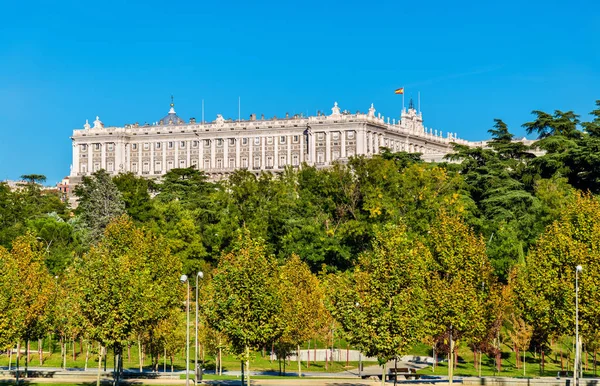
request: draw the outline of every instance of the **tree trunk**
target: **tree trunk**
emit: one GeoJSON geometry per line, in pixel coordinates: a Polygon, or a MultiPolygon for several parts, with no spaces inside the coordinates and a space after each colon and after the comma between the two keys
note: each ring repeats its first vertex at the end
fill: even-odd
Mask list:
{"type": "Polygon", "coordinates": [[[311,368],[310,367],[310,345],[311,341],[310,338],[308,342],[307,353],[307,369],[311,368]]]}
{"type": "Polygon", "coordinates": [[[449,383],[453,385],[453,377],[454,363],[453,365],[454,357],[454,342],[452,338],[452,329],[450,332],[450,346],[448,354],[449,359],[448,370],[449,383]]]}
{"type": "Polygon", "coordinates": [[[300,377],[302,376],[301,371],[301,358],[300,345],[297,345],[297,354],[298,372],[298,376],[300,377]]]}
{"type": "Polygon", "coordinates": [[[24,377],[27,378],[28,378],[28,368],[29,362],[30,342],[28,338],[26,341],[26,347],[25,366],[25,373],[24,377]]]}
{"type": "Polygon", "coordinates": [[[73,362],[77,361],[76,360],[75,342],[75,341],[74,337],[72,340],[72,352],[73,362]]]}
{"type": "Polygon", "coordinates": [[[38,340],[38,349],[39,361],[39,365],[42,366],[43,364],[43,340],[44,339],[40,338],[38,340]]]}
{"type": "Polygon", "coordinates": [[[18,341],[17,344],[17,348],[16,367],[16,383],[18,386],[19,382],[19,368],[20,362],[19,364],[20,356],[20,341],[18,341]]]}
{"type": "Polygon", "coordinates": [[[174,370],[173,361],[173,355],[171,355],[170,358],[171,370],[171,374],[174,370]]]}
{"type": "Polygon", "coordinates": [[[103,348],[100,344],[98,360],[98,364],[97,381],[96,386],[100,386],[100,375],[102,367],[102,354],[103,348]]]}
{"type": "Polygon", "coordinates": [[[250,383],[250,376],[249,357],[249,346],[246,346],[245,350],[246,356],[246,360],[247,378],[246,376],[247,382],[247,386],[251,386],[250,383]]]}
{"type": "Polygon", "coordinates": [[[139,367],[139,371],[142,372],[143,370],[143,363],[142,350],[141,339],[142,338],[138,337],[138,349],[139,367]]]}
{"type": "Polygon", "coordinates": [[[347,343],[346,354],[346,367],[349,367],[349,346],[347,343]]]}
{"type": "Polygon", "coordinates": [[[386,378],[386,372],[387,362],[382,365],[382,373],[381,386],[385,386],[386,378]]]}
{"type": "Polygon", "coordinates": [[[89,342],[86,341],[86,352],[85,361],[84,370],[87,370],[88,366],[89,354],[89,342]]]}
{"type": "Polygon", "coordinates": [[[564,365],[562,353],[562,350],[560,350],[560,357],[561,367],[561,371],[564,371],[564,365]]]}
{"type": "Polygon", "coordinates": [[[11,346],[9,350],[9,358],[8,367],[8,371],[11,371],[12,361],[12,357],[13,347],[11,343],[11,346]]]}

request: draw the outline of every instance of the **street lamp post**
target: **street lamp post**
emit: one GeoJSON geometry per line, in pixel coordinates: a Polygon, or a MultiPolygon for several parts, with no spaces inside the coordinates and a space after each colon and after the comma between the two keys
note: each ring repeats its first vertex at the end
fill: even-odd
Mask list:
{"type": "Polygon", "coordinates": [[[580,357],[579,359],[580,353],[579,330],[579,317],[578,294],[578,288],[579,290],[578,281],[578,275],[582,270],[582,266],[577,264],[575,274],[576,284],[575,288],[576,292],[575,302],[576,308],[576,337],[575,354],[575,358],[573,372],[573,385],[577,386],[578,364],[579,366],[580,357]]]}
{"type": "Polygon", "coordinates": [[[198,316],[199,312],[198,285],[198,280],[203,278],[203,272],[199,271],[196,276],[196,302],[195,325],[195,383],[198,384],[198,329],[198,316]]]}
{"type": "Polygon", "coordinates": [[[187,275],[183,274],[180,279],[182,283],[186,283],[186,341],[186,386],[189,386],[189,346],[190,341],[189,332],[190,317],[189,302],[190,294],[189,283],[187,275]]]}

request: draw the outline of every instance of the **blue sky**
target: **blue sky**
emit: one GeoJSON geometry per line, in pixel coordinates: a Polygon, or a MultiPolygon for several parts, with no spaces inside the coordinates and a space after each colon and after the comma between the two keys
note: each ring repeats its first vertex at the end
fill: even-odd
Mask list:
{"type": "Polygon", "coordinates": [[[597,27],[600,23],[600,2],[590,0],[556,1],[551,0],[459,1],[434,0],[358,1],[125,1],[4,1],[0,29],[0,179],[15,179],[26,173],[46,174],[50,184],[69,174],[72,130],[98,115],[106,125],[156,121],[166,114],[171,93],[175,96],[176,110],[182,118],[201,117],[201,102],[204,98],[206,119],[211,120],[219,113],[235,119],[240,96],[242,117],[263,113],[268,117],[304,112],[329,111],[336,100],[342,109],[366,111],[371,103],[385,116],[398,117],[403,99],[393,94],[395,88],[406,86],[406,103],[419,92],[426,126],[457,133],[468,140],[485,139],[493,118],[503,118],[515,134],[524,135],[521,124],[529,120],[531,110],[573,110],[585,117],[600,96],[600,53],[597,27]]]}

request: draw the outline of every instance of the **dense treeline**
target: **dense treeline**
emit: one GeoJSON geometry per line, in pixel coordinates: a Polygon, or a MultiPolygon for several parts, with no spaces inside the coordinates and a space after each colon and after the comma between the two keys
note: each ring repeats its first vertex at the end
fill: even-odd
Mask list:
{"type": "Polygon", "coordinates": [[[63,338],[80,336],[121,353],[131,341],[147,341],[155,358],[165,351],[171,356],[180,343],[181,302],[186,295],[178,281],[182,272],[195,279],[198,270],[207,273],[202,282],[204,344],[218,351],[226,347],[248,359],[249,350],[270,343],[284,356],[315,336],[328,339],[337,324],[351,343],[384,362],[420,341],[429,343],[435,351],[454,352],[456,342],[468,343],[476,353],[485,352],[501,361],[495,340],[502,329],[514,340],[514,350],[549,351],[549,341],[573,331],[574,268],[578,264],[585,266],[581,284],[582,333],[588,348],[599,343],[600,298],[594,283],[600,282],[600,254],[594,237],[600,224],[600,205],[595,195],[600,191],[600,100],[590,122],[581,122],[574,112],[533,112],[534,120],[522,126],[539,137],[532,150],[516,140],[502,120],[495,120],[487,148],[469,148],[458,144],[446,163],[423,163],[418,154],[392,153],[385,149],[373,158],[356,157],[326,170],[309,166],[256,176],[242,169],[220,182],[210,182],[205,174],[192,168],[171,170],[161,181],[150,181],[128,173],[113,177],[100,170],[76,188],[80,206],[72,212],[58,197],[39,189],[43,176],[29,175],[21,189],[13,190],[0,183],[0,272],[0,345],[7,347],[40,338],[51,332],[63,338]],[[536,157],[533,150],[545,153],[536,157]]]}

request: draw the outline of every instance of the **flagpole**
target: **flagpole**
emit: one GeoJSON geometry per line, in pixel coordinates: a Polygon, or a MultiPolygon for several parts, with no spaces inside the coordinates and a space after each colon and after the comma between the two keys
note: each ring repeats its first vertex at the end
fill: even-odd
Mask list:
{"type": "Polygon", "coordinates": [[[402,89],[403,93],[402,94],[402,112],[404,112],[405,108],[405,101],[404,97],[405,93],[405,89],[403,85],[402,89]]]}
{"type": "Polygon", "coordinates": [[[202,99],[202,124],[204,124],[204,99],[202,99]]]}
{"type": "Polygon", "coordinates": [[[421,112],[420,107],[420,90],[418,93],[418,110],[419,114],[421,112]]]}

